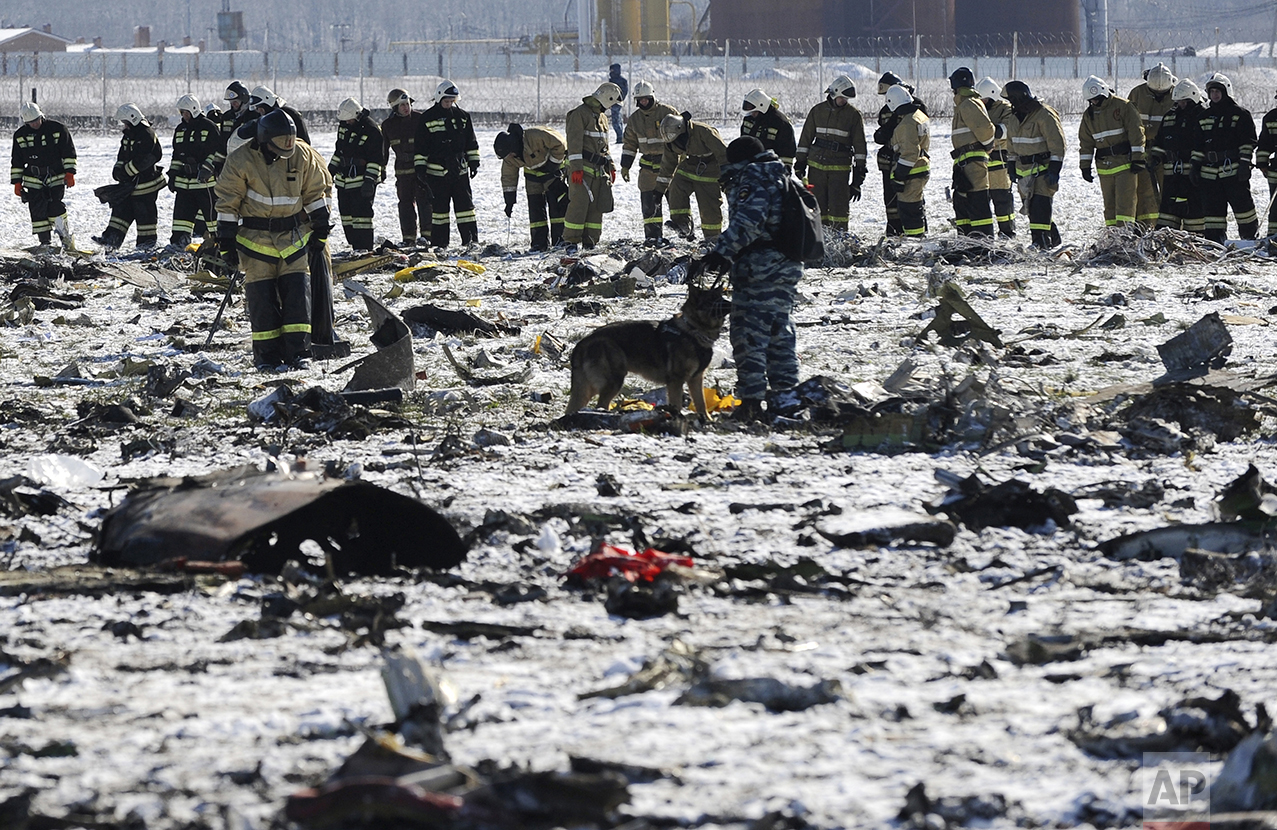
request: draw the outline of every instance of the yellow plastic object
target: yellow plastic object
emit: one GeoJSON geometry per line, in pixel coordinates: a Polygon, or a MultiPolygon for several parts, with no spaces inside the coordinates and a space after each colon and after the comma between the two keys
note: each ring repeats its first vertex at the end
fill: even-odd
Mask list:
{"type": "Polygon", "coordinates": [[[466,300],[465,304],[467,307],[471,307],[476,308],[481,306],[482,300],[478,298],[474,298],[466,300]]]}
{"type": "Polygon", "coordinates": [[[724,410],[730,410],[740,405],[741,401],[730,394],[720,396],[717,390],[713,388],[707,387],[703,389],[707,412],[712,413],[724,410]]]}
{"type": "Polygon", "coordinates": [[[455,263],[457,267],[471,272],[478,275],[486,273],[487,268],[477,263],[464,260],[459,260],[455,263]]]}
{"type": "Polygon", "coordinates": [[[442,263],[434,262],[427,263],[401,269],[394,274],[394,280],[400,282],[407,282],[416,280],[418,272],[426,270],[440,267],[442,263]]]}
{"type": "Polygon", "coordinates": [[[185,248],[186,253],[197,253],[201,246],[201,243],[197,243],[191,242],[185,248]]]}

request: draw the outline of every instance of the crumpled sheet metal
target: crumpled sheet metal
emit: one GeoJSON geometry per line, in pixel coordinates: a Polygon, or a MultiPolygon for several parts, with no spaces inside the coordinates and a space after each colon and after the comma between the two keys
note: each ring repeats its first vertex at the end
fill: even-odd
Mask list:
{"type": "Polygon", "coordinates": [[[350,294],[362,296],[366,304],[374,331],[372,340],[378,351],[343,366],[339,371],[354,367],[355,373],[343,391],[357,391],[395,387],[410,391],[415,388],[415,372],[411,331],[405,323],[372,295],[366,287],[353,280],[347,280],[342,284],[350,294]]]}
{"type": "Polygon", "coordinates": [[[305,560],[297,546],[312,539],[327,551],[336,574],[390,575],[396,567],[448,569],[465,560],[466,546],[450,523],[436,511],[416,500],[366,482],[344,482],[268,474],[235,479],[162,481],[137,489],[106,515],[96,537],[92,560],[106,566],[150,566],[178,556],[211,561],[240,560],[253,572],[278,574],[287,560],[305,560]]]}

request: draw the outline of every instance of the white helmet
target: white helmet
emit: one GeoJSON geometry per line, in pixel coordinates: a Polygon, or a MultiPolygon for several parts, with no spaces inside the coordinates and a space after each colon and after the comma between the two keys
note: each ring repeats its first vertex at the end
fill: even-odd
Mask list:
{"type": "Polygon", "coordinates": [[[126,103],[119,106],[116,111],[114,117],[116,121],[125,122],[133,126],[141,124],[144,120],[143,114],[136,104],[130,103],[126,103]]]}
{"type": "Polygon", "coordinates": [[[902,106],[913,101],[913,95],[903,85],[893,85],[887,91],[885,95],[886,103],[889,108],[893,112],[902,106]]]}
{"type": "Polygon", "coordinates": [[[645,80],[640,80],[635,83],[632,90],[632,95],[634,99],[645,97],[655,98],[654,88],[651,83],[645,80]]]}
{"type": "Polygon", "coordinates": [[[612,106],[617,104],[621,101],[622,95],[620,88],[617,84],[610,82],[604,82],[594,91],[590,97],[594,97],[602,105],[604,109],[608,109],[612,106]]]}
{"type": "Polygon", "coordinates": [[[1191,78],[1185,78],[1178,81],[1172,92],[1172,101],[1190,100],[1200,104],[1204,101],[1203,93],[1191,78]]]}
{"type": "Polygon", "coordinates": [[[394,88],[388,94],[387,103],[392,110],[402,104],[412,104],[414,99],[409,96],[407,91],[401,88],[394,88]]]}
{"type": "Polygon", "coordinates": [[[280,99],[269,87],[263,86],[256,86],[250,94],[249,106],[253,108],[263,106],[272,109],[281,103],[280,99]]]}
{"type": "Polygon", "coordinates": [[[1215,72],[1206,80],[1205,89],[1208,93],[1212,85],[1220,86],[1227,97],[1232,98],[1233,94],[1233,90],[1231,80],[1225,75],[1219,72],[1215,72]]]}
{"type": "Polygon", "coordinates": [[[1175,85],[1177,80],[1169,68],[1160,62],[1156,66],[1152,67],[1148,72],[1146,79],[1147,83],[1149,89],[1155,92],[1164,92],[1172,90],[1175,85]]]}
{"type": "Polygon", "coordinates": [[[1082,91],[1084,100],[1089,101],[1097,97],[1108,98],[1112,93],[1112,91],[1105,81],[1097,76],[1091,75],[1083,82],[1082,91]]]}
{"type": "Polygon", "coordinates": [[[337,112],[337,117],[339,121],[343,121],[352,120],[358,118],[360,113],[363,109],[358,100],[352,97],[348,97],[340,102],[337,112]]]}
{"type": "Polygon", "coordinates": [[[204,106],[203,111],[205,115],[210,115],[216,112],[220,112],[220,111],[215,103],[210,102],[210,103],[204,106]]]}
{"type": "Polygon", "coordinates": [[[664,117],[660,123],[660,132],[664,141],[668,143],[675,141],[685,130],[685,124],[684,119],[681,115],[669,114],[664,117]]]}
{"type": "Polygon", "coordinates": [[[200,102],[197,97],[188,93],[179,98],[176,106],[179,111],[187,111],[193,116],[201,114],[202,110],[200,102]]]}
{"type": "Polygon", "coordinates": [[[27,101],[22,103],[20,109],[20,117],[23,123],[29,123],[44,117],[40,108],[36,102],[27,101]]]}
{"type": "Polygon", "coordinates": [[[769,95],[761,88],[755,88],[746,93],[742,105],[741,109],[743,113],[751,113],[756,111],[760,113],[764,112],[772,106],[772,101],[769,95]]]}
{"type": "Polygon", "coordinates": [[[838,97],[842,97],[850,99],[856,97],[856,90],[854,82],[850,77],[844,74],[839,76],[831,82],[825,91],[828,97],[833,98],[838,97]]]}
{"type": "Polygon", "coordinates": [[[1001,87],[990,77],[986,76],[976,83],[975,88],[976,92],[983,98],[995,99],[1000,97],[1001,87]]]}
{"type": "Polygon", "coordinates": [[[434,96],[434,103],[438,104],[445,98],[460,98],[460,92],[455,83],[450,80],[443,80],[437,87],[434,96]]]}

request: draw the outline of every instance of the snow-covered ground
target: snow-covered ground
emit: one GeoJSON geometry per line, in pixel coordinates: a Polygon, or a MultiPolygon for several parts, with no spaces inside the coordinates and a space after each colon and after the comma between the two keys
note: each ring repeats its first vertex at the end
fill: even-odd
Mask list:
{"type": "MultiPolygon", "coordinates": [[[[362,466],[363,478],[424,499],[464,527],[478,526],[490,509],[525,515],[560,504],[634,516],[649,538],[685,539],[705,568],[808,558],[849,579],[847,595],[770,592],[750,600],[714,588],[688,587],[677,614],[640,622],[607,616],[599,597],[563,589],[561,573],[593,543],[554,517],[524,536],[501,530],[477,543],[457,573],[470,580],[543,586],[546,600],[501,607],[485,592],[389,579],[352,584],[348,590],[407,594],[406,627],[386,636],[438,664],[464,699],[482,696],[447,746],[461,764],[488,759],[560,770],[574,754],[667,769],[678,777],[632,787],[628,812],[703,827],[739,826],[772,810],[788,810],[818,828],[889,826],[918,781],[932,797],[1001,794],[1017,805],[991,826],[1103,824],[1092,802],[1138,811],[1134,762],[1096,760],[1065,737],[1088,705],[1099,723],[1130,712],[1148,716],[1184,697],[1236,690],[1248,712],[1277,690],[1260,602],[1225,593],[1206,600],[1182,589],[1174,561],[1114,563],[1094,550],[1096,542],[1134,530],[1211,518],[1214,495],[1252,462],[1272,474],[1277,456],[1269,433],[1196,454],[1082,453],[1052,456],[1039,472],[1012,446],[982,453],[954,447],[935,454],[833,454],[821,448],[837,433],[700,428],[685,438],[544,429],[562,410],[569,382],[568,364],[531,353],[534,337],[546,331],[570,344],[604,320],[666,317],[680,306],[684,288],[663,283],[607,303],[601,317],[566,316],[561,301],[525,299],[550,277],[558,259],[528,254],[522,193],[506,255],[481,258],[487,273],[406,284],[391,309],[433,302],[522,325],[519,336],[416,341],[414,359],[427,378],[401,412],[415,427],[380,432],[358,443],[250,423],[244,406],[280,380],[251,371],[242,305],[209,357],[227,367],[195,391],[206,414],[193,420],[169,416],[164,406],[81,453],[107,473],[102,486],[58,489],[74,505],[52,520],[13,519],[8,567],[34,569],[85,562],[99,511],[121,497],[112,487],[152,475],[198,474],[238,464],[304,456],[307,468],[362,466]],[[934,471],[976,472],[998,482],[1014,476],[1069,492],[1098,482],[1164,482],[1168,498],[1149,509],[1113,508],[1085,500],[1070,529],[960,531],[953,546],[839,550],[811,531],[812,521],[919,505],[944,491],[934,471]],[[717,676],[840,681],[843,700],[783,715],[740,702],[716,709],[672,705],[680,689],[609,699],[577,696],[618,682],[679,639],[702,652],[717,676]],[[1073,663],[1019,666],[1007,658],[1007,644],[1028,634],[1197,629],[1226,622],[1257,642],[1100,645],[1073,663]],[[443,356],[444,341],[459,355],[485,350],[497,360],[536,368],[527,383],[467,389],[443,356]],[[413,459],[413,435],[426,453],[452,431],[467,439],[482,427],[506,433],[513,443],[443,462],[413,459]],[[503,642],[430,634],[422,621],[486,621],[537,627],[540,633],[503,642]],[[121,446],[143,436],[173,449],[122,462],[121,446]],[[600,497],[595,481],[614,475],[621,495],[600,497]],[[452,410],[439,405],[442,390],[454,390],[452,410]]],[[[321,622],[276,639],[217,642],[238,621],[257,617],[265,582],[247,578],[204,593],[0,598],[0,666],[70,652],[69,672],[0,694],[0,796],[32,787],[40,813],[143,818],[146,828],[221,827],[224,804],[263,829],[289,792],[322,781],[363,739],[350,727],[391,721],[376,648],[344,648],[348,636],[321,622]],[[119,639],[107,627],[127,619],[144,637],[119,639]],[[75,754],[22,751],[70,741],[75,754]]],[[[1011,265],[822,269],[807,272],[797,313],[803,375],[882,382],[909,356],[926,372],[971,373],[1035,400],[1062,400],[1163,373],[1156,347],[1211,310],[1261,321],[1233,327],[1232,368],[1274,372],[1270,266],[1076,267],[1068,256],[1011,265]],[[960,283],[975,308],[1010,341],[1041,325],[1074,331],[1120,309],[1127,327],[1025,342],[1055,361],[974,365],[970,351],[912,344],[934,302],[924,291],[938,272],[960,283]],[[1234,290],[1222,299],[1199,299],[1199,290],[1224,280],[1234,290]]],[[[43,419],[5,424],[0,476],[18,475],[66,434],[80,401],[116,403],[139,391],[141,379],[118,371],[126,358],[188,368],[199,356],[174,346],[200,338],[215,306],[178,288],[169,304],[112,279],[72,287],[87,295],[83,310],[38,312],[32,322],[0,328],[0,401],[38,408],[43,419]],[[36,386],[73,361],[102,384],[36,386]]],[[[102,231],[109,213],[90,193],[109,179],[115,136],[80,136],[80,184],[70,192],[70,215],[81,239],[102,231]]],[[[1073,140],[1055,209],[1065,242],[1082,247],[1103,229],[1099,188],[1080,179],[1073,140]]],[[[492,130],[479,136],[485,164],[474,185],[483,243],[507,243],[492,130]]],[[[596,263],[617,271],[608,244],[642,235],[636,188],[619,182],[596,263]]],[[[872,170],[851,231],[869,244],[881,234],[881,180],[872,170]]],[[[338,328],[359,353],[370,348],[362,302],[337,296],[338,328]]],[[[0,203],[0,248],[30,245],[25,207],[12,197],[0,203]]],[[[926,192],[933,236],[945,233],[947,174],[936,172],[926,192]]],[[[377,193],[376,233],[398,239],[392,187],[377,193]]],[[[319,364],[289,379],[339,390],[349,377],[319,364]]],[[[706,384],[732,389],[726,339],[720,340],[706,384]]],[[[395,285],[388,273],[359,277],[380,297],[395,285]]],[[[947,119],[937,120],[933,142],[938,160],[947,146],[947,119]]],[[[335,134],[316,129],[317,147],[328,156],[335,134]]],[[[167,228],[172,200],[161,193],[161,228],[167,228]]],[[[612,531],[607,540],[632,548],[629,532],[612,531]]]]}

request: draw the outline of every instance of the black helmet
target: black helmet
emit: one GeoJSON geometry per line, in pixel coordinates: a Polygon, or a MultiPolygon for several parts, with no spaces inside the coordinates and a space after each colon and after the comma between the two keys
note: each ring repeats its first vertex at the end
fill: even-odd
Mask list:
{"type": "Polygon", "coordinates": [[[1014,106],[1022,102],[1026,102],[1032,99],[1033,95],[1030,88],[1025,82],[1017,80],[1007,81],[1002,90],[1001,96],[1008,101],[1014,106]]]}
{"type": "Polygon", "coordinates": [[[751,160],[766,151],[760,140],[753,136],[741,136],[732,141],[726,148],[726,156],[728,164],[734,164],[751,160]]]}
{"type": "Polygon", "coordinates": [[[522,139],[523,129],[520,124],[510,124],[506,130],[499,133],[495,138],[493,148],[496,156],[503,159],[512,154],[522,159],[523,151],[522,139]]]}
{"type": "Polygon", "coordinates": [[[238,80],[234,80],[227,86],[223,100],[239,100],[243,103],[247,103],[249,96],[249,90],[238,80]]]}
{"type": "Polygon", "coordinates": [[[272,152],[283,157],[288,157],[276,146],[271,144],[272,139],[282,136],[290,136],[295,138],[297,134],[296,126],[289,114],[283,110],[271,110],[256,120],[256,142],[259,149],[268,149],[272,152]]]}
{"type": "Polygon", "coordinates": [[[963,66],[955,70],[949,77],[951,87],[954,91],[964,88],[973,88],[975,84],[975,80],[972,72],[970,68],[963,66]]]}
{"type": "Polygon", "coordinates": [[[888,71],[882,75],[878,82],[878,88],[879,94],[885,94],[886,90],[895,85],[903,85],[902,79],[894,73],[888,71]]]}

